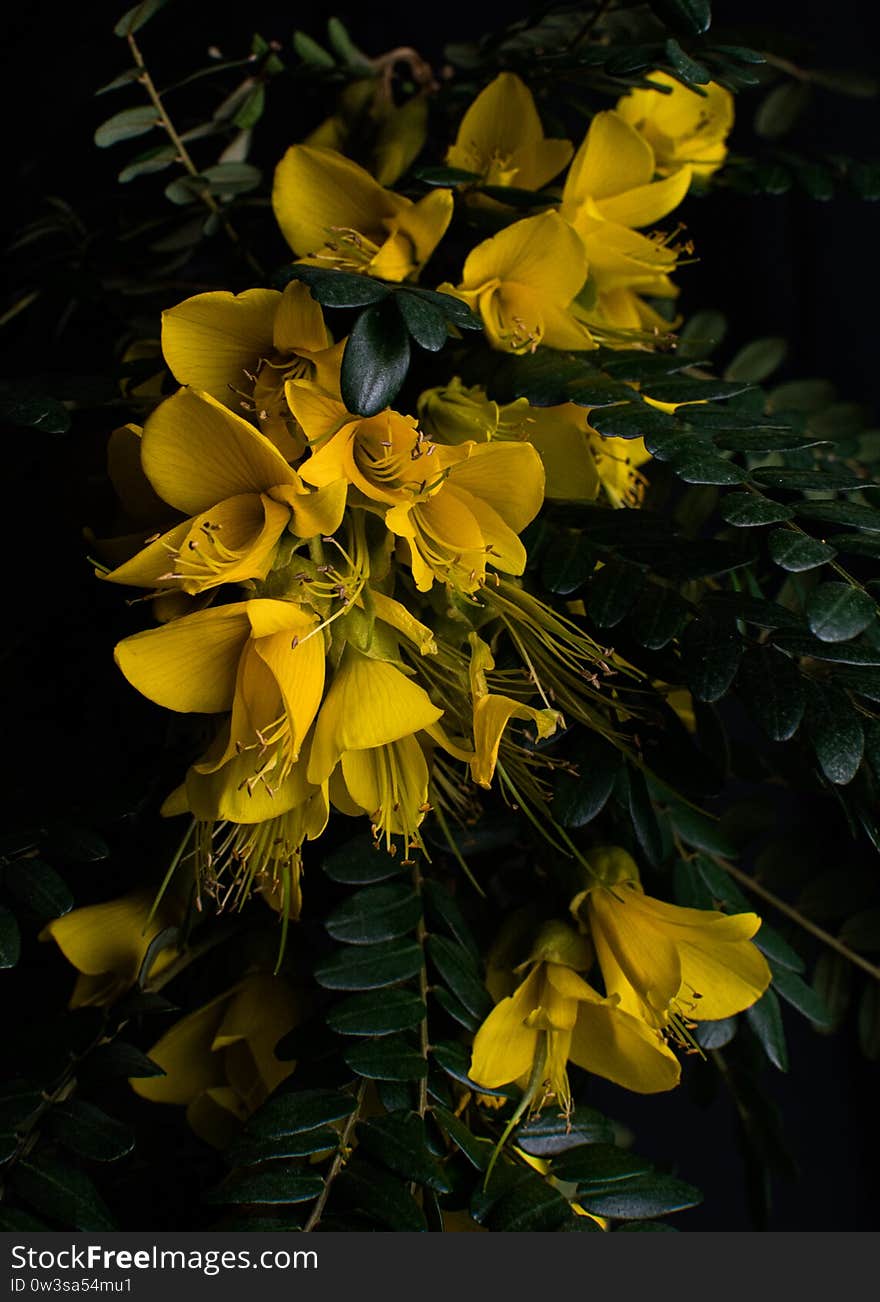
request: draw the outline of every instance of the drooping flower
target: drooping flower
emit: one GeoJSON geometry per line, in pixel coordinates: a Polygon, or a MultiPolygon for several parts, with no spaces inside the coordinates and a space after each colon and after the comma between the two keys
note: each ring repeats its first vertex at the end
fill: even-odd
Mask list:
{"type": "Polygon", "coordinates": [[[503,71],[479,94],[464,114],[455,142],[447,151],[446,161],[449,166],[476,173],[487,186],[510,186],[527,190],[538,190],[560,173],[572,157],[573,147],[568,140],[545,138],[540,119],[530,90],[516,74],[503,71]]]}
{"type": "Polygon", "coordinates": [[[330,799],[344,813],[369,815],[376,838],[384,838],[390,849],[392,836],[399,833],[407,846],[420,844],[418,829],[428,809],[428,765],[417,734],[431,728],[443,714],[425,690],[390,662],[368,657],[347,645],[317,719],[308,764],[308,780],[318,786],[330,780],[330,799]]]}
{"type": "Polygon", "coordinates": [[[651,1093],[671,1089],[679,1082],[680,1064],[658,1031],[619,1006],[616,998],[604,998],[578,974],[588,970],[594,960],[590,945],[564,922],[549,922],[540,931],[529,958],[514,971],[528,973],[512,994],[500,1000],[477,1032],[469,1074],[474,1083],[493,1090],[512,1083],[532,1091],[533,1108],[551,1095],[566,1114],[571,1110],[571,1095],[567,1072],[568,1061],[636,1092],[651,1093]]]}
{"type": "Polygon", "coordinates": [[[588,329],[574,319],[570,309],[587,276],[588,260],[582,243],[572,227],[554,211],[517,221],[475,247],[465,261],[461,283],[457,288],[448,283],[440,286],[440,291],[456,295],[481,316],[488,339],[494,348],[515,353],[533,352],[539,345],[580,350],[596,347],[588,329]]]}
{"type": "Polygon", "coordinates": [[[332,391],[338,384],[343,344],[334,345],[319,307],[304,283],[293,279],[282,292],[257,287],[236,295],[222,290],[198,294],[165,311],[162,318],[162,347],[168,366],[179,383],[204,392],[231,409],[253,411],[264,434],[292,461],[303,452],[302,436],[294,424],[284,397],[285,384],[294,379],[312,380],[332,391]]]}
{"type": "Polygon", "coordinates": [[[283,977],[253,973],[220,996],[176,1022],[149,1051],[150,1058],[163,1069],[165,1075],[129,1079],[134,1091],[148,1101],[186,1107],[187,1121],[197,1135],[211,1145],[222,1149],[232,1140],[242,1124],[294,1070],[295,1062],[279,1060],[274,1052],[278,1043],[298,1022],[302,1014],[301,1000],[283,977]]]}
{"type": "Polygon", "coordinates": [[[118,644],[114,657],[127,680],[146,697],[173,711],[213,714],[231,711],[229,723],[213,752],[199,764],[201,773],[217,772],[232,760],[237,766],[238,790],[269,802],[269,812],[259,814],[253,821],[285,812],[303,801],[295,765],[320,705],[325,677],[325,651],[316,616],[294,602],[256,599],[204,610],[130,636],[118,644]]]}
{"type": "Polygon", "coordinates": [[[653,148],[657,173],[669,175],[688,165],[695,176],[706,178],[721,166],[727,154],[726,140],[734,122],[734,101],[730,91],[712,81],[697,92],[664,72],[652,71],[648,76],[652,82],[668,87],[668,93],[649,89],[634,89],[617,101],[616,111],[622,119],[640,133],[653,148]]]}
{"type": "Polygon", "coordinates": [[[728,915],[712,910],[682,908],[645,895],[634,859],[620,847],[604,847],[590,853],[590,864],[598,880],[572,901],[572,913],[589,928],[608,994],[618,996],[621,1007],[689,1044],[688,1026],[696,1021],[721,1019],[745,1010],[759,999],[771,981],[771,973],[765,957],[751,941],[761,924],[756,913],[728,915]]]}
{"type": "MultiPolygon", "coordinates": [[[[150,947],[162,931],[179,923],[182,915],[181,903],[170,893],[165,893],[148,923],[156,894],[150,889],[138,889],[119,898],[75,909],[47,924],[40,933],[39,940],[53,940],[79,974],[70,999],[70,1008],[111,1005],[133,986],[140,975],[150,947]]],[[[173,945],[161,949],[155,956],[145,977],[158,975],[173,961],[178,952],[173,945]]]]}
{"type": "Polygon", "coordinates": [[[272,565],[281,536],[288,529],[301,539],[335,531],[343,515],[346,487],[342,482],[328,484],[319,492],[311,492],[272,443],[247,422],[208,395],[182,389],[159,406],[148,419],[141,440],[142,468],[159,497],[190,517],[152,541],[128,561],[101,577],[111,582],[195,594],[225,583],[265,577],[272,565]]]}
{"type": "Polygon", "coordinates": [[[301,260],[318,266],[367,273],[393,282],[415,278],[442,238],[452,217],[453,199],[450,189],[434,189],[417,203],[382,187],[367,171],[333,150],[304,145],[290,147],[276,169],[272,197],[273,210],[286,241],[301,260]]]}
{"type": "Polygon", "coordinates": [[[290,387],[290,403],[314,450],[300,468],[303,479],[321,489],[341,479],[348,481],[384,519],[386,527],[405,543],[418,590],[428,591],[436,579],[471,592],[485,581],[487,565],[510,574],[522,574],[527,556],[518,535],[536,515],[543,499],[543,470],[538,456],[529,446],[468,444],[451,447],[432,443],[419,428],[415,419],[390,410],[369,418],[352,417],[339,402],[310,385],[297,384],[290,387]]]}
{"type": "Polygon", "coordinates": [[[564,720],[558,711],[548,708],[539,709],[505,695],[490,692],[486,678],[487,673],[494,669],[495,662],[489,647],[476,633],[470,633],[469,640],[471,648],[470,683],[473,711],[474,757],[470,762],[471,777],[479,785],[489,789],[493,777],[503,734],[511,719],[529,721],[535,724],[538,739],[549,737],[564,720]]]}

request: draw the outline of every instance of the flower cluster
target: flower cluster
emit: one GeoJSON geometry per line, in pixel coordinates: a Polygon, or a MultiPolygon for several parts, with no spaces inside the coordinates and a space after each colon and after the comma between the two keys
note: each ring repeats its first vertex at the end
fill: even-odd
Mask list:
{"type": "MultiPolygon", "coordinates": [[[[285,287],[199,293],[164,312],[161,343],[165,362],[180,388],[155,406],[142,426],[115,431],[112,447],[119,486],[153,524],[132,542],[108,547],[102,579],[143,590],[157,624],[118,643],[115,662],[133,687],[166,710],[206,717],[205,741],[162,811],[191,819],[198,897],[235,909],[257,891],[286,923],[300,915],[303,845],[322,836],[332,812],[367,820],[377,845],[408,860],[424,850],[423,825],[430,812],[465,820],[488,788],[544,818],[554,757],[543,741],[572,722],[609,737],[637,709],[634,671],[590,640],[573,610],[552,609],[529,590],[524,532],[548,501],[639,506],[648,454],[641,440],[602,439],[582,404],[533,407],[523,398],[504,404],[453,372],[401,409],[366,415],[345,406],[341,371],[346,339],[334,339],[309,283],[315,268],[377,278],[389,289],[418,280],[455,223],[494,231],[469,248],[457,278],[429,286],[469,306],[490,349],[513,354],[665,345],[671,326],[655,303],[676,296],[671,276],[688,247],[678,232],[653,230],[723,159],[731,97],[716,85],[702,98],[678,84],[634,93],[594,117],[581,144],[546,138],[531,93],[517,75],[504,72],[470,104],[445,160],[455,180],[414,199],[389,189],[424,141],[424,105],[386,112],[370,155],[372,173],[345,154],[364,91],[353,86],[334,117],[283,156],[276,170],[271,204],[296,259],[285,287]],[[529,217],[503,200],[533,191],[529,217]]],[[[640,1091],[670,1088],[680,1072],[668,1042],[689,1043],[692,1022],[745,1008],[767,985],[767,966],[750,942],[759,920],[674,909],[642,894],[634,864],[611,872],[593,859],[588,887],[572,906],[577,925],[551,920],[534,936],[517,989],[506,993],[477,1036],[471,1078],[487,1088],[525,1080],[568,1106],[567,1060],[640,1091]],[[605,993],[584,979],[597,958],[605,993]]],[[[169,1075],[138,1087],[147,1097],[186,1102],[207,1133],[219,1110],[241,1116],[286,1073],[245,1035],[246,1010],[264,999],[252,978],[173,1030],[156,1050],[169,1075]],[[174,1074],[193,1041],[207,1045],[198,1079],[174,1074]],[[248,1051],[248,1087],[234,1085],[230,1063],[248,1051]]],[[[80,965],[89,989],[117,967],[108,955],[80,965]]],[[[69,922],[53,933],[62,948],[76,941],[69,922]]],[[[288,999],[278,1025],[296,1018],[288,999]]]]}

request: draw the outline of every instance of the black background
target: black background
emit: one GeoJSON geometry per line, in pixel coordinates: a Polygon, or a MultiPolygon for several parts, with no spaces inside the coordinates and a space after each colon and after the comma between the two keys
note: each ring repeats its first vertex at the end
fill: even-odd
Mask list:
{"type": "MultiPolygon", "coordinates": [[[[113,675],[109,649],[133,619],[94,579],[82,555],[81,528],[93,518],[79,488],[84,463],[97,486],[104,430],[89,429],[66,441],[8,432],[3,475],[7,594],[4,645],[8,702],[4,749],[11,771],[5,787],[13,814],[42,818],[49,807],[99,807],[103,781],[122,766],[148,790],[151,757],[165,741],[152,707],[139,708],[113,675]]],[[[758,335],[784,334],[792,343],[783,378],[825,375],[845,397],[876,406],[879,239],[878,207],[845,195],[823,205],[801,194],[756,199],[719,190],[691,205],[689,220],[700,261],[680,275],[684,310],[719,306],[729,315],[734,346],[758,335]]],[[[0,217],[9,234],[32,217],[47,192],[69,199],[87,216],[113,200],[118,160],[90,143],[95,126],[122,103],[93,99],[93,90],[127,65],[124,47],[111,30],[125,2],[76,5],[29,0],[6,19],[3,83],[6,193],[0,217]]],[[[769,1080],[801,1168],[798,1180],[775,1182],[772,1230],[872,1229],[878,1224],[876,1182],[869,1174],[877,1138],[877,1073],[860,1059],[851,1028],[834,1039],[819,1038],[799,1018],[787,1017],[792,1060],[791,1077],[769,1080]]],[[[293,25],[319,37],[330,12],[346,21],[355,40],[370,54],[409,42],[436,64],[445,41],[465,39],[529,11],[526,4],[316,3],[301,8],[266,0],[252,6],[177,0],[175,18],[144,30],[143,47],[168,69],[197,67],[208,44],[235,55],[245,48],[256,20],[263,35],[287,44],[293,25]]],[[[685,1088],[669,1098],[627,1098],[599,1083],[595,1102],[636,1132],[640,1151],[663,1161],[674,1151],[681,1176],[712,1191],[706,1205],[678,1219],[682,1229],[750,1229],[732,1108],[724,1097],[701,1107],[685,1088]]],[[[715,28],[737,25],[746,39],[755,23],[791,35],[823,66],[877,71],[876,7],[856,0],[835,3],[721,0],[715,6],[715,28]]],[[[805,151],[877,157],[877,103],[823,94],[815,101],[797,139],[805,151]]],[[[90,317],[64,341],[62,352],[20,321],[5,330],[3,376],[47,369],[93,370],[107,346],[108,325],[90,317]]],[[[293,103],[288,134],[295,141],[314,123],[297,120],[293,103]]],[[[112,893],[112,883],[90,884],[82,892],[112,893]]],[[[690,1072],[698,1095],[702,1067],[690,1072]]]]}

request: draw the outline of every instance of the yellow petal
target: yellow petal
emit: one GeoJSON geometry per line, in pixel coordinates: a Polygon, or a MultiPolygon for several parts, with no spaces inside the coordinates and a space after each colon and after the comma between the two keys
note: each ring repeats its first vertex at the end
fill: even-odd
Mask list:
{"type": "Polygon", "coordinates": [[[544,477],[541,459],[530,444],[519,443],[490,443],[475,446],[467,460],[458,462],[450,476],[450,482],[457,488],[464,489],[489,505],[516,534],[520,533],[535,517],[543,504],[544,488],[544,477]]]}
{"type": "Polygon", "coordinates": [[[390,235],[370,262],[371,274],[391,281],[400,282],[415,275],[429,258],[447,229],[452,216],[454,205],[452,191],[447,189],[435,189],[414,204],[410,204],[385,223],[390,235]]]}
{"type": "Polygon", "coordinates": [[[680,1064],[658,1033],[637,1018],[601,1000],[594,1003],[583,1002],[579,1006],[578,1016],[572,1035],[569,1053],[571,1060],[584,1069],[638,1093],[656,1093],[674,1088],[680,1080],[680,1064]]]}
{"type": "MultiPolygon", "coordinates": [[[[515,73],[502,72],[482,90],[466,111],[459,127],[455,145],[450,149],[447,159],[454,166],[468,167],[467,163],[452,162],[453,151],[465,151],[481,161],[484,167],[497,155],[510,156],[518,147],[543,139],[543,130],[531,91],[515,73]]],[[[482,171],[483,167],[471,167],[470,170],[482,171]]]]}
{"type": "Polygon", "coordinates": [[[491,238],[476,246],[465,261],[462,287],[466,290],[477,289],[491,281],[510,281],[533,288],[542,299],[567,305],[580,289],[587,275],[587,258],[580,240],[570,226],[556,212],[548,212],[513,223],[491,238]]]}
{"type": "Polygon", "coordinates": [[[300,539],[310,539],[318,535],[332,535],[342,522],[347,498],[348,485],[345,479],[340,478],[312,492],[304,491],[301,486],[291,485],[278,486],[271,491],[271,496],[284,502],[289,509],[291,515],[290,530],[300,539]]]}
{"type": "Polygon", "coordinates": [[[227,498],[247,493],[260,493],[276,485],[295,482],[294,472],[272,443],[247,422],[224,407],[209,395],[182,389],[159,406],[147,420],[142,440],[144,470],[157,492],[172,505],[190,515],[200,514],[227,498]]]}
{"type": "Polygon", "coordinates": [[[562,717],[558,712],[548,709],[537,709],[501,695],[490,694],[476,701],[474,707],[474,737],[476,756],[471,762],[470,767],[472,779],[479,785],[488,788],[491,783],[497,761],[500,744],[504,730],[511,718],[529,720],[535,723],[539,738],[547,737],[554,732],[562,717]]]}
{"type": "Polygon", "coordinates": [[[381,186],[390,186],[407,170],[423,148],[427,136],[428,102],[424,94],[414,96],[397,108],[392,109],[378,131],[372,152],[373,172],[381,186]]]}
{"type": "MultiPolygon", "coordinates": [[[[356,423],[338,399],[315,384],[304,381],[296,381],[286,385],[286,397],[291,411],[303,430],[310,444],[317,448],[346,426],[356,423]]],[[[311,476],[310,470],[314,455],[300,469],[308,483],[317,482],[311,476]]],[[[323,483],[334,479],[338,476],[334,474],[327,478],[322,476],[318,482],[323,483]]]]}
{"type": "Polygon", "coordinates": [[[442,714],[424,690],[387,662],[370,659],[348,648],[334,677],[317,720],[308,771],[309,780],[319,785],[327,779],[344,751],[365,749],[386,744],[431,726],[442,714]]]}
{"type": "Polygon", "coordinates": [[[591,449],[584,410],[571,404],[547,408],[530,408],[527,428],[529,441],[537,450],[543,463],[546,479],[545,494],[549,500],[594,501],[599,491],[599,479],[591,449]]]}
{"type": "Polygon", "coordinates": [[[417,620],[405,605],[376,589],[370,588],[369,593],[369,601],[377,618],[396,630],[418,647],[421,655],[437,654],[437,646],[433,631],[426,625],[417,620]]]}
{"type": "Polygon", "coordinates": [[[572,158],[573,148],[571,142],[561,139],[542,139],[520,147],[510,156],[510,167],[515,172],[512,184],[517,188],[532,190],[540,189],[560,173],[572,158]]]}
{"type": "Polygon", "coordinates": [[[527,1019],[540,1002],[542,976],[539,964],[512,995],[505,998],[494,1008],[480,1028],[475,1038],[469,1076],[475,1083],[489,1089],[495,1089],[512,1082],[531,1071],[539,1033],[526,1025],[527,1019]]]}
{"type": "Polygon", "coordinates": [[[713,946],[707,944],[692,944],[687,941],[681,942],[679,948],[683,983],[677,999],[686,1015],[694,1020],[717,1020],[731,1016],[749,1007],[758,1000],[770,984],[772,973],[764,956],[750,940],[713,946]]]}
{"type": "Polygon", "coordinates": [[[301,351],[320,351],[330,347],[332,340],[326,327],[320,307],[306,284],[297,280],[291,280],[280,297],[274,321],[272,341],[276,350],[283,355],[301,351]]]}
{"type": "Polygon", "coordinates": [[[204,391],[226,406],[237,402],[233,390],[250,392],[249,377],[272,348],[274,319],[282,296],[277,290],[255,288],[237,295],[224,291],[207,292],[190,298],[162,314],[162,348],[168,366],[179,383],[204,391]]]}
{"type": "Polygon", "coordinates": [[[524,572],[527,561],[527,554],[524,546],[517,535],[488,503],[475,495],[459,489],[457,485],[449,483],[443,496],[444,506],[454,497],[468,509],[477,525],[486,554],[481,559],[481,568],[476,578],[481,579],[486,564],[509,574],[519,575],[524,572]]]}
{"type": "Polygon", "coordinates": [[[216,713],[228,710],[232,704],[239,658],[250,633],[246,602],[193,613],[157,629],[150,629],[127,638],[116,646],[115,659],[126,678],[143,695],[166,708],[182,712],[216,713]]]}
{"type": "Polygon", "coordinates": [[[652,180],[655,168],[653,150],[641,135],[613,110],[607,110],[596,114],[571,166],[563,192],[563,213],[568,205],[583,202],[586,198],[604,199],[647,184],[652,180]]]}
{"type": "Polygon", "coordinates": [[[601,887],[590,893],[589,901],[591,929],[601,967],[607,946],[629,983],[652,1011],[663,1014],[678,994],[681,983],[681,966],[677,946],[664,929],[652,924],[650,919],[633,907],[637,892],[623,885],[618,885],[611,890],[601,887]]]}
{"type": "Polygon", "coordinates": [[[142,430],[139,426],[128,424],[114,430],[110,435],[107,448],[107,467],[110,480],[126,514],[136,523],[154,526],[168,516],[167,506],[157,494],[144,473],[141,462],[141,444],[142,430]]]}
{"type": "Polygon", "coordinates": [[[361,811],[373,818],[381,811],[385,814],[385,823],[390,831],[402,834],[412,833],[413,828],[406,823],[406,813],[416,813],[426,807],[429,775],[424,753],[416,738],[409,736],[384,747],[344,752],[341,762],[342,773],[348,794],[361,811]],[[395,808],[383,811],[383,803],[388,787],[383,780],[387,772],[387,761],[384,751],[394,747],[394,768],[397,779],[395,808]],[[402,817],[394,817],[399,811],[402,817]]]}
{"type": "Polygon", "coordinates": [[[153,1102],[172,1104],[187,1104],[203,1091],[226,1083],[222,1056],[212,1052],[212,1043],[223,1016],[231,992],[227,992],[180,1020],[148,1050],[148,1056],[164,1070],[165,1076],[131,1078],[129,1082],[135,1093],[153,1102]]]}
{"type": "Polygon", "coordinates": [[[203,1090],[188,1102],[186,1109],[187,1123],[196,1135],[205,1142],[218,1149],[224,1149],[235,1139],[249,1113],[239,1096],[230,1086],[217,1086],[203,1090]]]}
{"type": "Polygon", "coordinates": [[[685,166],[664,180],[653,182],[598,201],[596,206],[601,215],[608,220],[629,227],[641,227],[657,222],[678,206],[688,191],[691,180],[691,167],[685,166]]]}
{"type": "Polygon", "coordinates": [[[331,240],[334,228],[353,230],[372,237],[381,232],[383,219],[394,216],[409,205],[409,201],[385,189],[363,168],[334,151],[305,145],[297,145],[289,148],[276,169],[272,195],[272,206],[283,235],[295,253],[301,256],[315,252],[331,240]]]}

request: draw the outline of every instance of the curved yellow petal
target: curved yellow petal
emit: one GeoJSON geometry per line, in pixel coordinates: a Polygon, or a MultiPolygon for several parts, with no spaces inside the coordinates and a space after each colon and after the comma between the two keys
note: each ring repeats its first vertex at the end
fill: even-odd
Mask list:
{"type": "Polygon", "coordinates": [[[652,924],[650,919],[629,904],[639,894],[621,884],[610,890],[599,886],[588,896],[591,930],[601,967],[607,946],[629,983],[649,1008],[659,1015],[664,1014],[677,995],[681,985],[681,964],[677,946],[664,929],[652,924]]]}
{"type": "Polygon", "coordinates": [[[596,114],[570,168],[563,193],[563,214],[568,205],[581,203],[588,198],[599,200],[648,184],[653,178],[655,167],[653,150],[646,140],[615,111],[606,110],[596,114]]]}
{"type": "Polygon", "coordinates": [[[545,473],[545,494],[548,500],[593,501],[598,495],[600,485],[586,424],[585,409],[569,404],[547,408],[530,408],[526,428],[529,440],[541,457],[545,473]]]}
{"type": "Polygon", "coordinates": [[[512,184],[517,188],[531,190],[539,190],[561,172],[571,160],[574,151],[571,142],[561,139],[543,139],[525,145],[515,150],[510,159],[510,168],[514,173],[512,184]]]}
{"type": "Polygon", "coordinates": [[[659,221],[680,204],[689,189],[692,173],[690,166],[684,166],[667,178],[625,191],[596,202],[599,213],[608,220],[629,227],[642,227],[659,221]]]}
{"type": "Polygon", "coordinates": [[[499,1088],[516,1080],[531,1070],[539,1033],[526,1025],[527,1020],[540,1002],[542,979],[541,968],[539,964],[513,994],[501,1000],[485,1020],[475,1037],[469,1075],[475,1083],[489,1089],[499,1088]]]}
{"type": "Polygon", "coordinates": [[[450,474],[450,481],[456,488],[465,490],[489,505],[517,535],[534,519],[541,507],[544,495],[544,474],[541,458],[529,443],[492,443],[475,446],[466,460],[459,461],[450,474]]]}
{"type": "Polygon", "coordinates": [[[578,1017],[572,1033],[569,1054],[571,1060],[584,1069],[638,1093],[656,1093],[674,1088],[680,1081],[680,1064],[659,1033],[637,1018],[603,1001],[592,1003],[583,1002],[579,1006],[578,1017]]]}
{"type": "Polygon", "coordinates": [[[246,602],[193,613],[158,628],[135,634],[119,643],[115,650],[116,662],[128,681],[147,698],[169,709],[181,712],[216,713],[228,710],[232,704],[239,658],[250,633],[246,602]]]}
{"type": "Polygon", "coordinates": [[[186,514],[195,515],[205,511],[227,498],[247,493],[260,493],[276,485],[295,482],[295,474],[273,444],[246,421],[224,407],[208,394],[183,389],[166,400],[147,419],[142,440],[143,469],[160,496],[186,514]]]}
{"type": "Polygon", "coordinates": [[[332,150],[296,144],[288,150],[276,168],[272,194],[272,206],[283,235],[295,253],[300,256],[316,252],[332,239],[334,228],[353,230],[372,237],[381,232],[383,220],[396,215],[409,205],[409,201],[385,189],[362,167],[332,150]]]}
{"type": "Polygon", "coordinates": [[[365,749],[386,744],[429,727],[439,719],[443,711],[434,705],[424,690],[389,663],[368,658],[348,648],[337,670],[317,719],[308,772],[309,781],[319,784],[327,779],[344,751],[365,749]]]}
{"type": "Polygon", "coordinates": [[[163,1076],[130,1078],[129,1082],[135,1093],[152,1102],[171,1104],[187,1104],[205,1090],[226,1084],[222,1055],[212,1053],[212,1042],[223,1017],[230,995],[228,991],[177,1022],[148,1050],[148,1056],[166,1072],[163,1076]]]}
{"type": "Polygon", "coordinates": [[[765,957],[751,941],[742,941],[714,946],[707,936],[707,944],[694,944],[684,940],[679,947],[682,976],[682,987],[678,996],[678,1001],[686,1015],[696,1021],[721,1019],[739,1013],[756,1002],[770,985],[772,974],[765,957]]]}
{"type": "Polygon", "coordinates": [[[168,366],[179,383],[206,392],[225,405],[236,405],[235,390],[250,392],[251,383],[248,378],[272,348],[274,321],[282,296],[277,290],[254,288],[237,295],[222,290],[195,295],[162,314],[162,348],[168,366]]]}
{"type": "Polygon", "coordinates": [[[406,246],[396,250],[389,249],[387,256],[384,248],[373,260],[371,268],[376,275],[391,280],[399,281],[420,270],[431,255],[447,230],[454,210],[453,191],[443,188],[435,188],[415,203],[403,208],[389,224],[395,234],[406,241],[406,246]],[[408,263],[408,269],[403,273],[404,263],[408,263]]]}
{"type": "Polygon", "coordinates": [[[491,281],[512,281],[536,290],[543,299],[567,305],[580,289],[587,275],[587,258],[580,240],[568,223],[556,212],[547,212],[515,222],[471,251],[464,265],[462,288],[466,290],[478,289],[491,281]]]}
{"type": "Polygon", "coordinates": [[[291,280],[285,288],[278,302],[273,324],[272,342],[279,353],[287,354],[302,351],[315,353],[331,347],[332,339],[326,327],[320,306],[312,296],[307,285],[297,280],[291,280]]]}
{"type": "Polygon", "coordinates": [[[491,783],[497,761],[501,739],[508,722],[513,718],[535,722],[539,738],[547,737],[554,732],[562,717],[558,712],[548,709],[537,709],[502,695],[489,694],[474,702],[474,741],[476,756],[470,763],[471,778],[479,785],[488,788],[491,783]]]}

